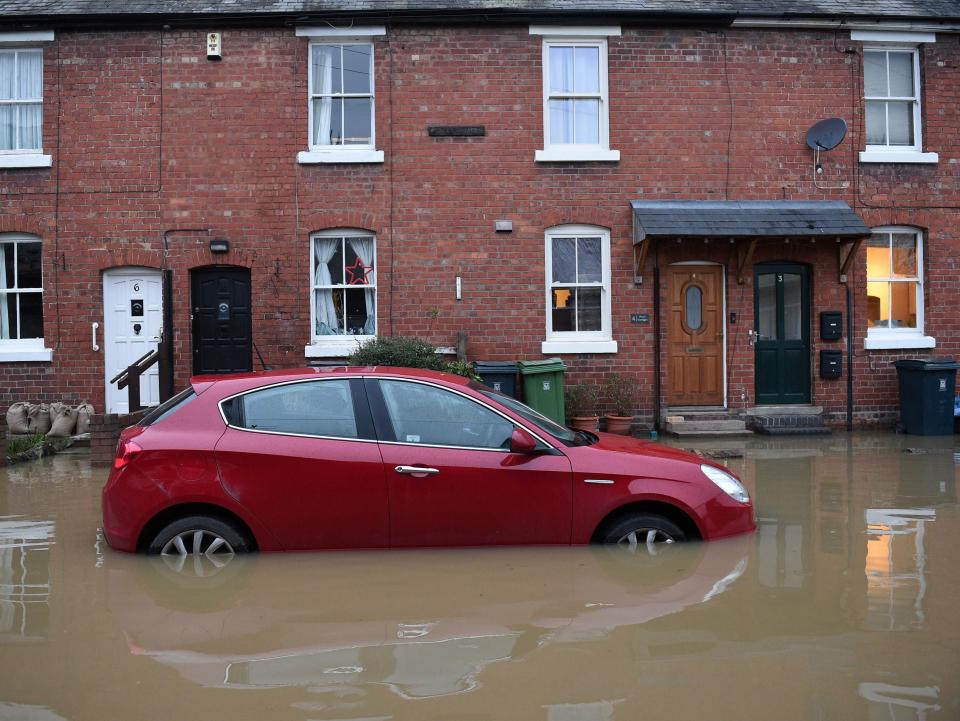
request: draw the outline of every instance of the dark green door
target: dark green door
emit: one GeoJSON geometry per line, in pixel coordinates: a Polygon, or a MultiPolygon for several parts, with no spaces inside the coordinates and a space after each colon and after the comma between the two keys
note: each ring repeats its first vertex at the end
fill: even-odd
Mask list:
{"type": "Polygon", "coordinates": [[[756,264],[755,269],[755,368],[757,404],[797,404],[810,402],[809,285],[807,267],[797,264],[756,264]]]}

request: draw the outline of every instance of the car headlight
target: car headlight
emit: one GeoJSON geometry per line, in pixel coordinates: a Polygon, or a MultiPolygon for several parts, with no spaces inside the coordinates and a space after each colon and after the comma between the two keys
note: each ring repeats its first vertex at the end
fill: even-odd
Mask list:
{"type": "Polygon", "coordinates": [[[728,495],[735,500],[742,503],[747,503],[751,500],[747,491],[740,481],[730,474],[710,465],[702,464],[700,467],[703,474],[728,495]]]}

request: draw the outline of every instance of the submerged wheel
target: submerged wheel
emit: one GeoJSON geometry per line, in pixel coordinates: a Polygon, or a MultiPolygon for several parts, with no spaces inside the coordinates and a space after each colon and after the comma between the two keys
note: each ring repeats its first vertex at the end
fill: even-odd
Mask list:
{"type": "Polygon", "coordinates": [[[601,533],[599,539],[600,543],[616,545],[630,551],[644,550],[655,554],[657,546],[688,541],[687,534],[674,522],[662,516],[650,513],[635,513],[624,517],[612,524],[601,533]]]}
{"type": "Polygon", "coordinates": [[[217,568],[226,565],[234,555],[250,551],[253,545],[242,532],[229,523],[218,518],[203,516],[189,516],[172,522],[158,532],[147,548],[147,553],[151,555],[161,555],[165,559],[181,566],[189,558],[206,560],[217,568]]]}

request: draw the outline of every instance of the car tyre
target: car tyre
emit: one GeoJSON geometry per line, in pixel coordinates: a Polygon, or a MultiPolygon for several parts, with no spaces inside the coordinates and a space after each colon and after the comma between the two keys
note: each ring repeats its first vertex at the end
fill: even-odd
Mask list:
{"type": "Polygon", "coordinates": [[[631,513],[615,521],[601,532],[598,539],[600,543],[616,545],[634,551],[644,548],[654,554],[657,546],[689,541],[687,534],[675,523],[666,517],[650,513],[631,513]]]}
{"type": "Polygon", "coordinates": [[[147,548],[147,555],[161,555],[173,557],[202,557],[213,560],[251,551],[252,544],[245,534],[228,522],[216,517],[198,515],[181,518],[170,523],[157,533],[147,548]]]}

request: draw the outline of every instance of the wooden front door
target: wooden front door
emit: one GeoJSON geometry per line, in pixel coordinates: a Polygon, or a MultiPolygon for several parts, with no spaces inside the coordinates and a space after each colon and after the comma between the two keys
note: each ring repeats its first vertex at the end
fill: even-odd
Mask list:
{"type": "Polygon", "coordinates": [[[798,264],[765,263],[756,265],[754,276],[756,333],[755,354],[756,404],[804,404],[810,402],[809,290],[807,268],[798,264]]]}
{"type": "Polygon", "coordinates": [[[724,320],[723,315],[723,269],[719,266],[682,265],[669,267],[667,338],[668,349],[667,372],[667,403],[673,405],[697,405],[720,406],[724,404],[723,373],[724,320]]]}

